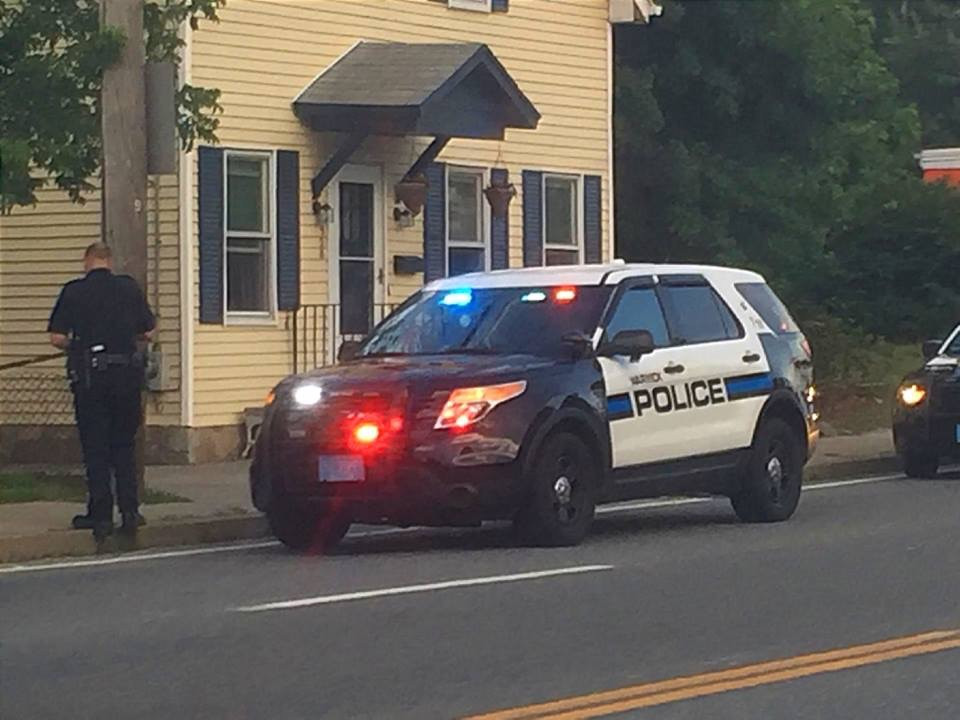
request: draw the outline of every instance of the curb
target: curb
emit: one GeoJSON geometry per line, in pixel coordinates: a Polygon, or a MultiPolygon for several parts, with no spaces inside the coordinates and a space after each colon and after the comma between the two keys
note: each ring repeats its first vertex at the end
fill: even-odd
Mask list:
{"type": "Polygon", "coordinates": [[[804,483],[829,479],[839,479],[854,478],[860,476],[894,473],[900,472],[902,468],[899,458],[895,455],[886,455],[878,457],[855,460],[842,460],[834,462],[827,461],[818,463],[808,464],[804,472],[804,483]]]}
{"type": "Polygon", "coordinates": [[[265,517],[250,515],[237,517],[200,519],[152,524],[141,528],[134,541],[115,534],[98,547],[90,531],[58,530],[27,536],[0,537],[0,564],[25,562],[56,557],[75,557],[110,554],[155,548],[197,545],[269,537],[269,530],[265,517]]]}

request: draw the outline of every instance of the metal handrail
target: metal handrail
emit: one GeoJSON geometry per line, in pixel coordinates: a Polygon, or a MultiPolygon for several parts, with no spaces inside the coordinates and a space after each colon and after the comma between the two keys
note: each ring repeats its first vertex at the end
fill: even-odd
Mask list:
{"type": "Polygon", "coordinates": [[[0,371],[22,367],[40,363],[60,358],[65,357],[66,353],[61,352],[57,353],[49,354],[12,362],[0,364],[0,371]]]}

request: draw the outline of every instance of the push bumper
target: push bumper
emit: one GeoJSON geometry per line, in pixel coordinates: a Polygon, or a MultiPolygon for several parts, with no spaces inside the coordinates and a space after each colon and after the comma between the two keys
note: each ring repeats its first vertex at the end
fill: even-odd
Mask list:
{"type": "Polygon", "coordinates": [[[960,457],[960,414],[943,415],[924,412],[909,413],[900,410],[895,418],[893,429],[895,447],[899,455],[916,454],[944,457],[960,457]]]}
{"type": "Polygon", "coordinates": [[[329,508],[344,512],[356,522],[375,524],[415,525],[475,525],[482,521],[510,517],[522,496],[521,474],[516,456],[511,460],[501,455],[487,458],[500,461],[483,463],[476,458],[466,463],[448,446],[420,448],[395,455],[373,454],[364,456],[364,477],[361,481],[339,482],[321,482],[319,475],[319,460],[321,453],[303,448],[278,450],[260,446],[250,469],[250,482],[253,505],[267,513],[275,502],[282,502],[313,506],[319,511],[329,508]]]}

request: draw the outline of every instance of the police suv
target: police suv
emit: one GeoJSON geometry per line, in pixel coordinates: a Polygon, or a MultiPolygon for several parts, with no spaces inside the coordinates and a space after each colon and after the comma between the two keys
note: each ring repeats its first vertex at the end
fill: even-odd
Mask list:
{"type": "Polygon", "coordinates": [[[944,340],[931,340],[923,343],[923,352],[926,362],[922,368],[906,376],[898,389],[893,416],[893,430],[895,446],[906,474],[911,477],[934,477],[938,471],[941,460],[945,458],[960,459],[960,325],[944,340]]]}
{"type": "Polygon", "coordinates": [[[810,346],[783,305],[758,274],[727,267],[616,264],[508,270],[466,275],[434,282],[407,300],[360,344],[343,346],[340,364],[287,378],[272,391],[251,466],[252,498],[282,542],[295,549],[323,549],[341,540],[351,522],[409,525],[474,526],[485,520],[511,519],[526,540],[547,545],[575,545],[588,533],[598,503],[645,497],[710,494],[728,496],[738,517],[747,522],[783,521],[791,517],[799,501],[803,469],[817,440],[810,346]]]}

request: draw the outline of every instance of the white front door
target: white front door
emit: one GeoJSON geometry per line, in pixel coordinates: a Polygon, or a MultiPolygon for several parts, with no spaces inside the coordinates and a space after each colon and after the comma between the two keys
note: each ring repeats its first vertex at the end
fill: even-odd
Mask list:
{"type": "Polygon", "coordinates": [[[333,220],[328,231],[330,300],[333,305],[330,319],[332,332],[328,333],[334,355],[344,339],[362,339],[383,316],[386,289],[384,267],[385,245],[385,216],[382,172],[379,167],[348,165],[339,172],[332,184],[331,201],[333,220]]]}

